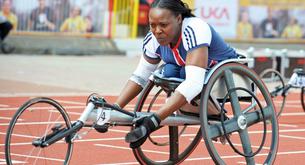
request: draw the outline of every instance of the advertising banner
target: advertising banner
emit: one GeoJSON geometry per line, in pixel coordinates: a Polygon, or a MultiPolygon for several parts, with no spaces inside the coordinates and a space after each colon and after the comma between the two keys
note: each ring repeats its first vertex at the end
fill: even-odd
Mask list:
{"type": "Polygon", "coordinates": [[[195,3],[195,15],[201,18],[214,27],[216,31],[220,33],[224,38],[235,38],[236,36],[236,27],[238,19],[238,10],[239,12],[238,0],[196,0],[195,3]]]}
{"type": "Polygon", "coordinates": [[[240,0],[240,5],[243,6],[266,6],[270,8],[277,9],[305,9],[305,1],[303,0],[266,0],[240,0]]]}

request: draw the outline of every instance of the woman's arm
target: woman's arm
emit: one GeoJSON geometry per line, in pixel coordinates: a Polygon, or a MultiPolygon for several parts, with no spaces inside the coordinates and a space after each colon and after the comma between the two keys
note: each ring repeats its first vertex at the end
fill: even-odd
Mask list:
{"type": "Polygon", "coordinates": [[[145,58],[145,56],[144,54],[141,58],[137,68],[136,69],[132,76],[128,81],[122,90],[120,94],[115,103],[116,104],[120,107],[122,108],[124,107],[141,92],[145,84],[140,81],[145,81],[147,82],[149,77],[153,71],[157,68],[158,64],[160,61],[159,59],[155,59],[157,60],[145,58]],[[135,80],[135,79],[139,79],[140,80],[135,80]]]}
{"type": "MultiPolygon", "coordinates": [[[[168,99],[167,103],[162,106],[156,113],[158,117],[162,120],[163,120],[168,116],[172,114],[173,112],[177,110],[182,106],[187,103],[187,100],[185,96],[178,91],[177,91],[168,99]]],[[[194,66],[202,68],[207,68],[208,60],[208,47],[202,46],[204,47],[197,48],[188,53],[187,57],[186,58],[186,66],[194,66]]],[[[186,70],[186,77],[188,77],[187,74],[189,74],[186,70]]],[[[202,82],[204,81],[203,79],[202,82]]]]}
{"type": "Polygon", "coordinates": [[[141,86],[134,82],[130,80],[128,80],[128,81],[122,90],[120,94],[115,103],[117,105],[122,108],[126,106],[129,102],[139,94],[142,90],[143,89],[142,86],[141,86]]]}

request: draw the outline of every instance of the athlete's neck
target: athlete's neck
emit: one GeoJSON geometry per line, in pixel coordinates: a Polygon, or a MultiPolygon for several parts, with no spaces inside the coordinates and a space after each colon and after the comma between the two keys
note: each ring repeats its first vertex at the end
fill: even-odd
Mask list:
{"type": "Polygon", "coordinates": [[[179,45],[178,41],[179,42],[181,35],[181,31],[179,31],[173,40],[174,41],[170,43],[170,48],[174,48],[178,43],[179,45]]]}

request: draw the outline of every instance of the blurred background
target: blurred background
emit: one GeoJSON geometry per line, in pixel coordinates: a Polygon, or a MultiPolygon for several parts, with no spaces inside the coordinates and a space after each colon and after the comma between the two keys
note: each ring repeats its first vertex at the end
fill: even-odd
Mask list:
{"type": "MultiPolygon", "coordinates": [[[[141,55],[142,39],[149,30],[148,23],[148,16],[149,6],[154,0],[0,0],[0,14],[6,18],[14,27],[2,44],[2,53],[25,54],[45,54],[68,55],[118,55],[137,56],[141,55]]],[[[272,67],[277,69],[287,77],[291,75],[292,69],[296,67],[305,68],[305,56],[304,52],[305,46],[305,0],[300,0],[184,0],[194,11],[195,15],[203,19],[213,26],[232,46],[239,50],[244,51],[247,55],[256,58],[253,66],[258,73],[268,67],[272,67]]]]}

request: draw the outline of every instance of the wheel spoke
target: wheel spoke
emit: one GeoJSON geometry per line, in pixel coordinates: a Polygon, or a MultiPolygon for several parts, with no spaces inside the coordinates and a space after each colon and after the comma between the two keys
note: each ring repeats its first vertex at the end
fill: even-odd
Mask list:
{"type": "Polygon", "coordinates": [[[242,114],[241,109],[240,107],[238,98],[237,93],[234,89],[234,91],[231,91],[229,90],[235,88],[234,80],[233,79],[233,75],[232,71],[228,70],[225,70],[224,73],[225,77],[225,81],[227,88],[228,92],[230,92],[230,102],[231,102],[234,115],[234,116],[238,116],[242,114]]]}
{"type": "MultiPolygon", "coordinates": [[[[45,131],[43,137],[44,135],[43,141],[45,141],[47,133],[48,133],[49,127],[51,124],[47,124],[45,131]]],[[[51,119],[53,112],[51,111],[48,118],[47,122],[50,122],[51,120],[51,119]]],[[[58,120],[57,118],[56,122],[58,120]]]]}
{"type": "Polygon", "coordinates": [[[33,164],[35,165],[37,161],[40,156],[40,154],[42,150],[40,147],[39,150],[36,156],[34,157],[36,157],[34,163],[33,164]]]}
{"type": "MultiPolygon", "coordinates": [[[[246,154],[244,155],[252,155],[253,153],[250,140],[249,135],[247,129],[247,128],[243,130],[241,130],[240,129],[239,134],[241,141],[244,153],[246,154]]],[[[253,157],[245,157],[246,159],[247,164],[252,164],[254,165],[255,163],[253,157]]]]}
{"type": "Polygon", "coordinates": [[[176,126],[169,126],[169,136],[170,152],[170,156],[169,160],[174,162],[178,160],[179,150],[179,144],[178,127],[176,126]]]}

